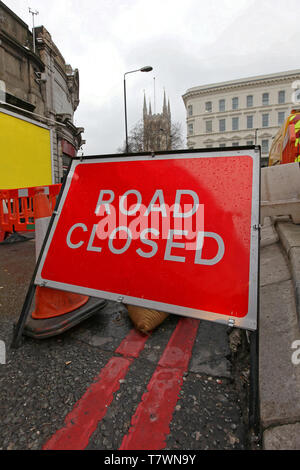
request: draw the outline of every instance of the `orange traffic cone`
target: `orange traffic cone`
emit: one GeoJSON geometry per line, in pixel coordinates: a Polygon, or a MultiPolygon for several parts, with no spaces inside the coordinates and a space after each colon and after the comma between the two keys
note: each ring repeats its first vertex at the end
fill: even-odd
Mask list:
{"type": "MultiPolygon", "coordinates": [[[[107,304],[105,300],[72,293],[50,288],[37,286],[35,293],[35,306],[33,311],[24,328],[24,334],[34,338],[41,339],[51,337],[62,333],[95,314],[107,304]]],[[[35,214],[36,257],[38,259],[51,216],[51,207],[47,195],[42,191],[36,193],[34,198],[35,214]]]]}
{"type": "Polygon", "coordinates": [[[65,292],[60,290],[37,286],[36,290],[35,305],[35,309],[32,313],[32,318],[38,319],[42,319],[51,318],[65,314],[75,310],[79,308],[87,303],[90,297],[73,293],[65,292]]]}
{"type": "MultiPolygon", "coordinates": [[[[87,303],[90,297],[82,295],[44,287],[37,286],[36,290],[35,305],[35,309],[32,314],[32,318],[39,319],[44,319],[59,316],[70,312],[79,308],[87,303]]],[[[51,216],[51,210],[49,201],[47,195],[43,192],[39,192],[34,196],[35,218],[36,248],[36,260],[38,258],[51,216]]]]}

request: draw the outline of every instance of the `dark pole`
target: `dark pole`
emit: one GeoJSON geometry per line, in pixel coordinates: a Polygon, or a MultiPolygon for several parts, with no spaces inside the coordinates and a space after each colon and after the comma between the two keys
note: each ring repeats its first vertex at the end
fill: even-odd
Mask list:
{"type": "Polygon", "coordinates": [[[126,93],[126,80],[125,78],[126,74],[137,72],[139,71],[144,72],[149,72],[154,69],[150,66],[144,66],[142,68],[124,73],[124,104],[125,120],[125,124],[126,144],[126,153],[129,153],[128,137],[127,120],[127,112],[126,93]]]}
{"type": "Polygon", "coordinates": [[[127,74],[124,74],[124,101],[125,119],[125,125],[126,143],[126,153],[129,153],[128,144],[128,138],[127,121],[127,112],[126,95],[126,84],[125,75],[127,74]]]}
{"type": "Polygon", "coordinates": [[[249,402],[249,425],[250,429],[257,435],[259,434],[260,430],[260,417],[259,394],[259,329],[250,333],[250,379],[249,402]]]}

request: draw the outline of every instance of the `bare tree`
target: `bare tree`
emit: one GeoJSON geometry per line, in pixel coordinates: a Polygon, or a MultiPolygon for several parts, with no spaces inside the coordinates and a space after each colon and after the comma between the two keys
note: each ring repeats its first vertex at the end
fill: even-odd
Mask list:
{"type": "MultiPolygon", "coordinates": [[[[128,147],[130,153],[136,153],[148,151],[171,150],[179,149],[183,148],[183,141],[181,128],[181,124],[178,122],[172,123],[170,132],[160,127],[155,125],[148,127],[146,131],[144,131],[144,125],[143,120],[140,120],[132,129],[128,137],[128,147]]],[[[119,153],[126,153],[126,143],[124,143],[122,147],[118,148],[119,153]]]]}
{"type": "Polygon", "coordinates": [[[171,136],[170,134],[171,141],[171,145],[170,143],[171,150],[182,149],[184,148],[184,143],[182,135],[182,131],[181,124],[180,122],[176,122],[171,124],[171,136]]]}

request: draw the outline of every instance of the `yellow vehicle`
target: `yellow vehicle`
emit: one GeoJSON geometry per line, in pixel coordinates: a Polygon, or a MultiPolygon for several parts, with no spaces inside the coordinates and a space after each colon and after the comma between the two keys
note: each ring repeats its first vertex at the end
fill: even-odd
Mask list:
{"type": "Polygon", "coordinates": [[[46,126],[39,122],[31,120],[0,107],[0,189],[11,189],[47,185],[54,183],[53,178],[53,162],[51,148],[51,130],[46,126]]]}
{"type": "Polygon", "coordinates": [[[269,166],[280,164],[290,163],[295,162],[300,162],[300,109],[293,109],[288,117],[275,136],[269,153],[269,166]]]}

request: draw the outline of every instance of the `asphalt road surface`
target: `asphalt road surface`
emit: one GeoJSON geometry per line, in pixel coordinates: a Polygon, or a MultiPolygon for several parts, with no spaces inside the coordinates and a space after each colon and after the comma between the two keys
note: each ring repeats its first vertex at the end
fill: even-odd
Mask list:
{"type": "Polygon", "coordinates": [[[0,449],[47,449],[160,450],[249,449],[247,414],[247,402],[249,383],[249,359],[246,336],[243,332],[208,322],[171,315],[153,332],[146,336],[136,332],[125,307],[121,304],[110,302],[94,316],[59,336],[42,340],[24,338],[19,349],[10,349],[14,323],[18,319],[35,264],[34,240],[0,246],[0,340],[6,344],[6,364],[0,364],[0,395],[1,409],[0,432],[0,449]]]}

